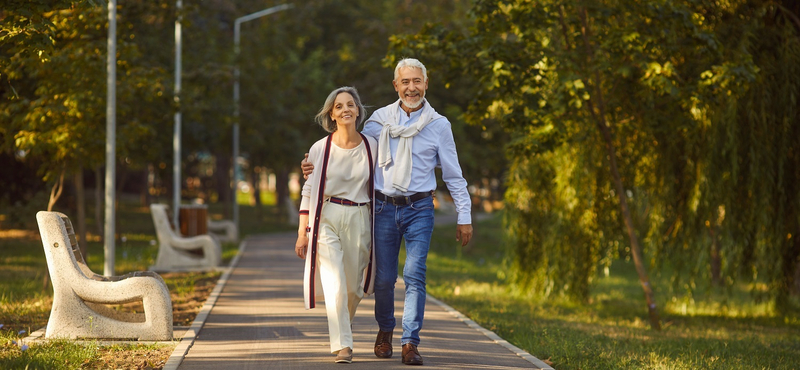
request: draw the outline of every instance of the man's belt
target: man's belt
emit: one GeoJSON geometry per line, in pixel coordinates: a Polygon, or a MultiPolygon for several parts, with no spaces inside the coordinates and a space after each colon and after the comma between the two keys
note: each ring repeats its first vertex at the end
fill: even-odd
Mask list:
{"type": "Polygon", "coordinates": [[[424,192],[420,192],[413,194],[409,196],[388,196],[379,191],[375,192],[375,198],[384,202],[390,203],[394,205],[407,205],[412,203],[426,198],[433,195],[435,193],[432,191],[424,192]]]}

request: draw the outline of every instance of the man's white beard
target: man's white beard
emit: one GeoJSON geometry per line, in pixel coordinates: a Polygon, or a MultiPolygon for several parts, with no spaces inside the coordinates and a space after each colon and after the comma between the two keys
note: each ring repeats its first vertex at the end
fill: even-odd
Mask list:
{"type": "Polygon", "coordinates": [[[417,102],[413,103],[408,102],[406,98],[403,98],[402,101],[405,106],[410,109],[415,109],[422,105],[423,102],[425,97],[425,92],[423,92],[420,97],[420,98],[417,102]]]}

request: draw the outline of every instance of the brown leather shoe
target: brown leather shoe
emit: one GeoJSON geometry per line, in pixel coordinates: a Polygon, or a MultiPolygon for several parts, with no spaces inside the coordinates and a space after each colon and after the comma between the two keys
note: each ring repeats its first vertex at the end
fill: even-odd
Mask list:
{"type": "Polygon", "coordinates": [[[380,358],[391,358],[393,354],[392,345],[392,339],[393,331],[384,332],[379,329],[379,332],[376,339],[374,350],[375,355],[380,358]]]}
{"type": "Polygon", "coordinates": [[[408,343],[402,346],[402,363],[408,365],[423,365],[423,360],[418,351],[417,346],[411,343],[408,343]]]}

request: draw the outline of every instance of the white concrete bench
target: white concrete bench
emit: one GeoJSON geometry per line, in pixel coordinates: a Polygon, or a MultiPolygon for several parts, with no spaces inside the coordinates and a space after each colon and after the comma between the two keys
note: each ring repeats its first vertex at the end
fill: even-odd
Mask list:
{"type": "Polygon", "coordinates": [[[171,226],[167,206],[163,204],[151,204],[151,212],[159,244],[158,253],[155,264],[150,268],[155,271],[171,271],[215,269],[221,261],[221,247],[218,241],[210,235],[201,235],[189,237],[180,236],[171,226]]]}
{"type": "Polygon", "coordinates": [[[93,273],[84,262],[69,218],[62,213],[41,211],[36,214],[54,292],[53,303],[45,334],[45,338],[65,338],[130,339],[164,341],[173,340],[173,317],[170,293],[162,278],[152,271],[135,272],[121,276],[104,276],[93,273]],[[106,305],[123,304],[142,301],[145,313],[134,313],[118,311],[106,305]]]}
{"type": "Polygon", "coordinates": [[[233,221],[229,220],[214,220],[208,219],[207,224],[208,232],[213,235],[214,235],[222,242],[232,242],[234,243],[238,241],[238,232],[236,226],[233,221]]]}

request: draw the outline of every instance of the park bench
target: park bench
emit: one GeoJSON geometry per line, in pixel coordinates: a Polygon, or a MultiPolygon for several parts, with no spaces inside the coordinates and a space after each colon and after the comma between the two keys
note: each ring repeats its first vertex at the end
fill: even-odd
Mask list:
{"type": "Polygon", "coordinates": [[[45,334],[45,338],[63,338],[130,339],[164,341],[173,339],[173,319],[170,293],[163,279],[153,271],[134,272],[121,276],[106,276],[95,274],[86,264],[81,253],[69,218],[62,213],[41,211],[36,214],[54,292],[53,303],[45,334]],[[142,302],[144,313],[119,311],[106,305],[118,305],[133,302],[142,302]]]}
{"type": "Polygon", "coordinates": [[[151,269],[157,271],[202,270],[215,269],[221,261],[221,248],[219,242],[213,237],[207,234],[188,237],[184,237],[178,234],[171,225],[167,206],[163,204],[151,204],[151,212],[159,244],[158,254],[154,265],[151,269]]]}
{"type": "Polygon", "coordinates": [[[208,232],[214,235],[222,242],[234,242],[234,243],[238,241],[238,232],[236,226],[233,221],[229,220],[216,220],[208,219],[207,224],[208,232]]]}

